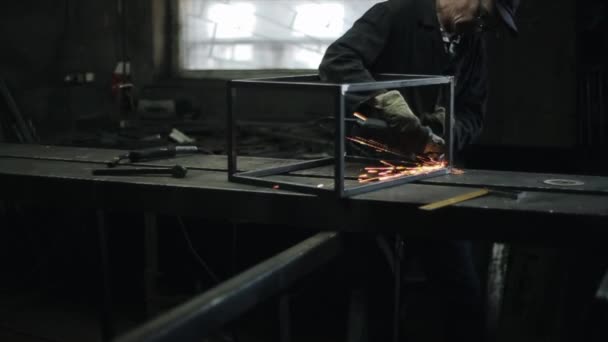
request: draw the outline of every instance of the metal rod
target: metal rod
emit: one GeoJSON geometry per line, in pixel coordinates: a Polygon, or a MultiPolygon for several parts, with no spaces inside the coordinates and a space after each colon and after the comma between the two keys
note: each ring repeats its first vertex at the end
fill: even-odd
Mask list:
{"type": "Polygon", "coordinates": [[[344,182],[345,168],[345,121],[344,123],[346,106],[345,98],[346,94],[344,90],[341,89],[336,95],[336,103],[335,105],[337,110],[336,121],[336,132],[334,133],[335,139],[335,155],[334,157],[336,161],[334,173],[334,188],[339,198],[344,196],[345,186],[344,182]]]}
{"type": "Polygon", "coordinates": [[[259,264],[185,303],[171,310],[165,314],[116,339],[116,342],[126,342],[145,341],[149,342],[174,341],[194,341],[208,335],[268,298],[279,293],[290,286],[300,278],[320,267],[334,258],[342,251],[342,245],[340,235],[334,232],[324,232],[316,235],[259,264]]]}
{"type": "Polygon", "coordinates": [[[236,132],[235,133],[236,126],[236,121],[234,115],[233,101],[236,96],[236,89],[232,87],[233,81],[228,83],[227,90],[227,143],[228,165],[228,175],[230,176],[237,172],[237,161],[236,132]]]}
{"type": "Polygon", "coordinates": [[[13,115],[13,119],[15,123],[15,130],[16,134],[21,141],[19,142],[30,143],[35,142],[34,138],[19,109],[4,80],[0,78],[0,91],[8,107],[8,111],[13,115]]]}
{"type": "Polygon", "coordinates": [[[393,342],[399,342],[400,330],[401,286],[401,262],[403,251],[403,242],[401,238],[400,234],[395,234],[395,241],[394,264],[394,294],[393,331],[393,342]]]}
{"type": "Polygon", "coordinates": [[[333,184],[326,186],[323,182],[315,186],[292,182],[275,180],[267,180],[254,177],[242,176],[240,174],[236,174],[228,177],[230,181],[251,185],[272,188],[276,190],[285,190],[314,195],[325,195],[332,194],[333,184]],[[322,188],[318,185],[323,184],[322,188]]]}
{"type": "Polygon", "coordinates": [[[344,194],[343,197],[349,197],[361,194],[372,191],[380,190],[421,180],[444,175],[449,174],[450,171],[447,169],[442,169],[424,174],[408,176],[398,177],[394,179],[353,187],[344,190],[344,194]]]}
{"type": "Polygon", "coordinates": [[[97,230],[99,261],[101,280],[101,289],[102,295],[100,299],[99,307],[101,335],[102,341],[108,341],[113,338],[115,333],[114,326],[112,308],[112,298],[111,281],[109,260],[107,236],[106,226],[105,213],[102,209],[98,209],[96,213],[97,221],[97,230]]]}
{"type": "Polygon", "coordinates": [[[487,292],[487,309],[486,324],[488,341],[498,341],[498,331],[502,310],[504,297],[506,278],[507,280],[508,265],[510,250],[509,245],[495,242],[492,246],[490,263],[488,267],[487,292]]]}
{"type": "Polygon", "coordinates": [[[454,146],[454,127],[455,119],[454,114],[455,106],[454,102],[455,90],[454,78],[450,76],[449,91],[449,112],[447,116],[447,123],[444,122],[444,126],[447,126],[447,130],[444,129],[446,135],[447,141],[447,155],[448,165],[450,168],[453,164],[454,146]]]}
{"type": "Polygon", "coordinates": [[[256,177],[264,177],[283,174],[292,172],[324,166],[332,164],[335,158],[323,158],[323,159],[300,162],[295,162],[295,163],[283,166],[274,167],[263,169],[238,173],[239,176],[256,177]]]}
{"type": "Polygon", "coordinates": [[[145,310],[147,317],[151,317],[157,312],[157,297],[158,293],[156,284],[159,273],[158,262],[158,234],[157,215],[151,212],[146,212],[144,215],[144,247],[145,259],[144,282],[145,304],[145,310]]]}

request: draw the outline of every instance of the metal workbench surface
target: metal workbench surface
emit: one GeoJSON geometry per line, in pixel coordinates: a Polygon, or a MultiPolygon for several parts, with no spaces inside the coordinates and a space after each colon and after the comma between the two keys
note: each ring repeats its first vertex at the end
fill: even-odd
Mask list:
{"type": "MultiPolygon", "coordinates": [[[[137,165],[171,165],[178,163],[189,168],[188,176],[183,179],[154,176],[135,176],[131,177],[93,176],[91,170],[105,167],[105,162],[122,152],[114,150],[33,145],[0,144],[0,199],[43,203],[47,205],[67,206],[135,211],[151,211],[168,214],[196,216],[215,219],[273,224],[320,229],[370,232],[385,231],[397,231],[416,236],[434,236],[477,239],[508,240],[556,239],[560,240],[608,238],[608,178],[604,177],[468,170],[462,175],[448,175],[343,199],[321,197],[227,182],[226,156],[196,155],[137,165]],[[517,200],[493,196],[485,196],[431,212],[418,210],[418,206],[469,192],[471,188],[485,186],[525,191],[525,196],[517,200]],[[568,179],[582,182],[577,186],[562,186],[545,184],[546,179],[568,179]]],[[[241,158],[238,165],[245,170],[291,162],[285,160],[254,158],[241,158]]],[[[306,174],[297,175],[299,181],[318,182],[327,170],[312,170],[309,179],[306,174]]]]}

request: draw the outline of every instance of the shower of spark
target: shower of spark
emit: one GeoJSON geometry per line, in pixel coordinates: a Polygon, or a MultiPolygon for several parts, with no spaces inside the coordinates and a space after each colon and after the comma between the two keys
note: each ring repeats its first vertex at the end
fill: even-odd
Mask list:
{"type": "Polygon", "coordinates": [[[408,166],[400,165],[394,162],[389,162],[381,160],[380,162],[383,166],[369,166],[364,168],[364,173],[360,174],[358,178],[359,182],[363,184],[367,183],[390,180],[405,176],[413,176],[427,174],[440,170],[446,167],[446,162],[442,160],[428,160],[416,166],[408,166]]]}
{"type": "MultiPolygon", "coordinates": [[[[373,150],[377,152],[383,152],[397,157],[402,160],[400,162],[380,160],[380,165],[364,167],[362,175],[361,173],[358,178],[360,183],[369,183],[389,180],[406,176],[413,176],[427,174],[444,169],[448,163],[444,160],[444,156],[436,153],[425,154],[416,156],[414,161],[403,153],[375,140],[354,136],[356,137],[347,137],[347,139],[362,146],[373,150]]],[[[367,117],[357,111],[352,115],[363,121],[367,121],[367,117]]]]}

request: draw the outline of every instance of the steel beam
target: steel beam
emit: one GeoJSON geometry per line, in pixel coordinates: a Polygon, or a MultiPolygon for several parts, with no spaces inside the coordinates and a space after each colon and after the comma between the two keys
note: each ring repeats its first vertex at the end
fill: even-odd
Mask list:
{"type": "Polygon", "coordinates": [[[256,305],[286,289],[297,280],[331,260],[341,252],[342,246],[340,234],[332,232],[323,232],[310,238],[259,264],[149,322],[115,340],[117,342],[128,342],[143,341],[154,342],[177,341],[190,341],[199,340],[222,327],[256,305]]]}

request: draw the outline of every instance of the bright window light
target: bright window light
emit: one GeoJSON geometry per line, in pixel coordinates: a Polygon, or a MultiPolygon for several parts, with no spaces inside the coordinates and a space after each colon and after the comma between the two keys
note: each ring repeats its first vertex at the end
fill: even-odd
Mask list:
{"type": "Polygon", "coordinates": [[[253,36],[253,31],[256,22],[255,11],[255,6],[250,3],[236,3],[232,4],[214,4],[209,9],[209,19],[217,24],[217,30],[214,36],[218,39],[225,39],[244,38],[253,36]]]}
{"type": "Polygon", "coordinates": [[[301,69],[317,69],[327,47],[353,25],[355,21],[376,3],[383,0],[177,0],[179,13],[177,15],[179,21],[178,42],[178,63],[180,72],[207,70],[301,69]]]}
{"type": "Polygon", "coordinates": [[[320,38],[337,38],[344,32],[344,4],[328,3],[326,4],[304,4],[296,7],[297,16],[294,25],[295,35],[300,36],[307,35],[320,38]]]}

